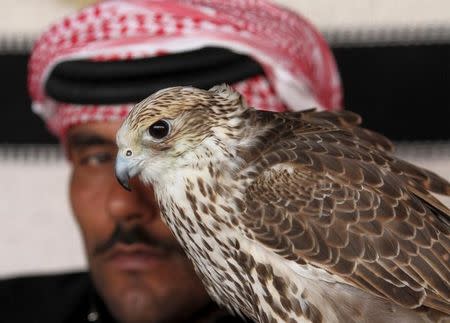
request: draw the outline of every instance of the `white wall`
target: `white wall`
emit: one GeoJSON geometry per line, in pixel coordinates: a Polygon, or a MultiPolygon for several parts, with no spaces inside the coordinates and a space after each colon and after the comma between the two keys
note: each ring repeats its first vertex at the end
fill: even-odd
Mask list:
{"type": "MultiPolygon", "coordinates": [[[[321,29],[339,29],[349,27],[367,28],[392,26],[396,27],[416,25],[424,26],[435,25],[450,25],[450,0],[434,0],[430,1],[422,0],[335,0],[275,0],[275,2],[299,11],[321,29]]],[[[36,35],[43,31],[50,23],[63,16],[74,11],[82,5],[94,1],[89,0],[0,0],[0,34],[19,34],[36,35]]]]}
{"type": "MultiPolygon", "coordinates": [[[[77,228],[70,214],[67,190],[69,171],[69,167],[63,157],[52,149],[10,150],[0,149],[0,214],[1,218],[0,235],[0,277],[35,272],[46,272],[81,269],[85,266],[82,245],[77,228]]],[[[437,145],[425,144],[413,144],[400,146],[398,152],[409,160],[434,170],[450,181],[450,142],[437,145]]],[[[450,198],[445,198],[445,203],[450,206],[450,198]]]]}
{"type": "Polygon", "coordinates": [[[430,1],[422,0],[341,0],[337,1],[333,0],[275,0],[275,2],[282,4],[299,11],[322,29],[338,29],[350,27],[361,28],[393,26],[392,27],[418,25],[424,26],[431,25],[446,25],[450,24],[450,1],[446,0],[434,0],[430,1]]]}
{"type": "Polygon", "coordinates": [[[4,276],[34,272],[41,272],[65,270],[85,267],[81,240],[70,211],[67,191],[69,175],[69,167],[64,158],[53,149],[34,148],[25,150],[16,148],[7,150],[3,148],[0,152],[0,224],[0,276],[4,276]]]}

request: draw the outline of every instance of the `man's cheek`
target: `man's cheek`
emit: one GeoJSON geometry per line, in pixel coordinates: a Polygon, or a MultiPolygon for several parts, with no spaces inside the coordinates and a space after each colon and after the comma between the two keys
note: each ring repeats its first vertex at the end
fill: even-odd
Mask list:
{"type": "Polygon", "coordinates": [[[71,179],[70,186],[70,195],[72,206],[75,210],[83,212],[92,212],[92,210],[99,210],[104,199],[104,195],[108,188],[108,185],[105,185],[104,181],[94,180],[88,180],[81,178],[84,176],[78,176],[75,172],[71,179]]]}
{"type": "Polygon", "coordinates": [[[82,185],[76,175],[73,175],[70,184],[70,198],[73,215],[78,225],[83,238],[86,253],[89,257],[96,246],[96,239],[100,241],[105,234],[102,232],[108,230],[108,226],[101,222],[103,210],[100,206],[101,202],[101,197],[91,186],[90,188],[82,185]]]}

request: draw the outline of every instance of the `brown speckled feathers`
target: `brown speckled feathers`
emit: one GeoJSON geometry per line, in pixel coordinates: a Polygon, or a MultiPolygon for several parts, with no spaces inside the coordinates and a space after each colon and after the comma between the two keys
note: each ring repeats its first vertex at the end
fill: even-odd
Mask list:
{"type": "Polygon", "coordinates": [[[178,87],[161,90],[139,104],[133,109],[119,131],[117,138],[119,149],[115,173],[123,183],[137,173],[144,182],[153,184],[163,218],[193,263],[208,292],[214,300],[231,311],[262,323],[283,322],[342,322],[413,323],[448,322],[450,318],[450,210],[431,193],[450,195],[450,184],[438,175],[394,157],[392,143],[381,135],[360,127],[361,117],[351,112],[323,112],[313,111],[273,113],[249,109],[240,94],[223,85],[206,91],[188,87],[178,87]],[[150,130],[157,124],[165,129],[163,136],[155,137],[150,130]]]}
{"type": "Polygon", "coordinates": [[[256,145],[248,151],[241,151],[241,155],[248,163],[256,163],[259,176],[247,189],[242,216],[255,239],[282,256],[302,264],[307,263],[324,269],[343,278],[346,282],[408,308],[430,307],[450,315],[450,235],[449,230],[450,210],[431,195],[429,191],[450,196],[450,184],[435,174],[394,157],[391,152],[393,148],[389,140],[378,134],[359,127],[360,117],[350,112],[329,113],[325,112],[288,113],[276,115],[252,111],[248,123],[273,124],[273,128],[260,135],[256,145]]]}

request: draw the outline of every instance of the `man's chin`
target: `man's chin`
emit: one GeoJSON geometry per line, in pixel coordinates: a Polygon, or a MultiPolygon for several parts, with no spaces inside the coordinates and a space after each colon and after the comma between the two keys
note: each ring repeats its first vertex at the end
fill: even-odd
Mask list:
{"type": "Polygon", "coordinates": [[[112,261],[104,261],[98,258],[90,263],[92,278],[97,291],[113,316],[121,322],[154,322],[179,321],[178,315],[188,315],[190,311],[195,312],[210,302],[210,301],[187,259],[180,254],[169,257],[150,257],[146,255],[135,257],[131,259],[118,257],[112,261]]]}
{"type": "Polygon", "coordinates": [[[129,289],[119,294],[111,294],[105,297],[106,305],[113,316],[116,319],[120,322],[126,323],[137,322],[163,322],[170,318],[171,313],[170,309],[161,308],[162,304],[158,303],[158,298],[153,295],[149,294],[149,291],[134,289],[129,289]]]}
{"type": "Polygon", "coordinates": [[[170,282],[164,280],[158,270],[151,273],[140,270],[121,270],[113,267],[113,270],[99,277],[94,274],[93,279],[98,291],[106,306],[113,316],[120,322],[161,322],[166,320],[172,313],[168,300],[172,295],[170,282]]]}

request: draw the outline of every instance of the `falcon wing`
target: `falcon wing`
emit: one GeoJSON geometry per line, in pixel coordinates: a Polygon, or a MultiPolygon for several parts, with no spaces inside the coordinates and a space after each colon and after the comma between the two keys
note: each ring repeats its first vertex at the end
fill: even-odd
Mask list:
{"type": "MultiPolygon", "coordinates": [[[[391,148],[388,141],[378,134],[356,127],[356,123],[338,124],[342,118],[338,118],[327,126],[312,126],[306,131],[294,129],[290,136],[287,131],[259,157],[254,160],[257,176],[246,191],[242,220],[256,240],[285,258],[302,264],[308,263],[340,276],[350,284],[409,308],[414,308],[424,305],[450,314],[450,238],[449,225],[450,211],[429,193],[427,189],[450,194],[450,184],[436,175],[395,158],[387,153],[391,148]]],[[[316,118],[319,113],[314,113],[309,120],[316,118]]]]}

